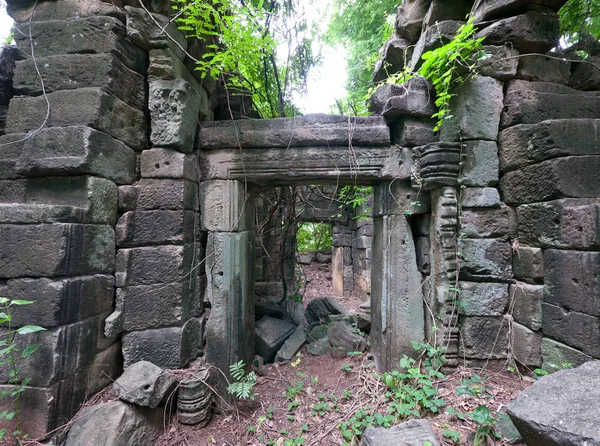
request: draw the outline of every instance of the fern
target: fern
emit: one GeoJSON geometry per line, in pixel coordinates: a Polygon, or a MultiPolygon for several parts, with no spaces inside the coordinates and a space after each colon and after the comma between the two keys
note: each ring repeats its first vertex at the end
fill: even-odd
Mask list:
{"type": "Polygon", "coordinates": [[[257,378],[256,374],[253,371],[246,374],[244,361],[240,361],[230,365],[230,374],[235,381],[229,385],[227,389],[228,393],[233,395],[239,399],[247,399],[254,400],[255,396],[254,392],[254,388],[257,378]]]}

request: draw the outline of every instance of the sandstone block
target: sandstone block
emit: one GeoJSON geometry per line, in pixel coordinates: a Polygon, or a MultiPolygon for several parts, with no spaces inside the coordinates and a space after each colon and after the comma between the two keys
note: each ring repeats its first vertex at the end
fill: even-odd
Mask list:
{"type": "Polygon", "coordinates": [[[307,336],[306,329],[300,326],[296,328],[293,334],[285,341],[283,345],[278,351],[275,358],[275,362],[280,362],[291,361],[298,352],[307,341],[307,336]]]}
{"type": "Polygon", "coordinates": [[[384,428],[369,428],[364,431],[362,438],[362,446],[383,446],[395,444],[409,446],[419,446],[425,444],[433,446],[439,446],[436,436],[429,421],[422,419],[412,419],[388,429],[384,428]]]}
{"type": "Polygon", "coordinates": [[[542,333],[533,331],[526,327],[516,323],[514,323],[512,327],[513,333],[513,353],[516,359],[519,363],[528,367],[537,367],[541,366],[542,362],[541,344],[542,340],[542,333]]]}
{"type": "Polygon", "coordinates": [[[374,188],[372,215],[375,217],[385,215],[396,215],[409,216],[425,214],[430,212],[431,205],[429,194],[424,191],[412,187],[408,182],[400,181],[395,181],[391,183],[384,183],[374,188]]]}
{"type": "Polygon", "coordinates": [[[600,205],[596,199],[563,199],[542,203],[525,205],[517,207],[517,216],[519,227],[519,241],[525,245],[538,246],[543,248],[592,249],[600,247],[600,218],[598,212],[600,205]]]}
{"type": "MultiPolygon", "coordinates": [[[[70,54],[66,55],[55,55],[36,60],[44,82],[45,93],[61,90],[69,90],[88,87],[101,87],[119,99],[139,109],[143,109],[146,105],[145,88],[145,81],[143,76],[128,68],[113,54],[70,54]]],[[[28,59],[17,62],[13,82],[13,87],[16,93],[22,95],[36,96],[42,94],[42,88],[32,59],[28,59]]]]}
{"type": "Polygon", "coordinates": [[[252,227],[253,209],[253,204],[248,196],[245,184],[239,181],[229,181],[213,180],[200,183],[200,196],[201,216],[202,230],[226,232],[231,231],[243,231],[248,230],[252,227]]]}
{"type": "Polygon", "coordinates": [[[510,286],[510,295],[512,300],[513,314],[515,321],[534,331],[539,331],[542,327],[542,304],[544,300],[543,286],[539,285],[532,285],[520,282],[510,286]]]}
{"type": "Polygon", "coordinates": [[[381,82],[387,79],[389,75],[397,73],[403,69],[406,61],[410,60],[412,49],[408,40],[397,35],[398,34],[393,34],[385,43],[381,59],[376,64],[372,80],[375,83],[381,82]]]}
{"type": "Polygon", "coordinates": [[[480,280],[504,281],[509,280],[512,276],[512,253],[510,244],[506,241],[502,239],[473,239],[461,238],[459,241],[459,249],[462,260],[460,274],[462,279],[482,281],[480,280]]]}
{"type": "Polygon", "coordinates": [[[463,163],[461,180],[463,185],[484,187],[496,185],[498,181],[499,169],[498,148],[496,142],[492,141],[467,141],[464,146],[463,153],[463,163]]]}
{"type": "Polygon", "coordinates": [[[187,180],[155,179],[149,179],[143,178],[138,182],[139,192],[136,202],[136,210],[152,210],[156,209],[173,210],[196,210],[197,206],[198,186],[194,183],[187,180]]]}
{"type": "Polygon", "coordinates": [[[579,350],[588,355],[595,357],[600,356],[600,345],[597,340],[600,339],[600,318],[574,311],[571,311],[549,303],[543,303],[542,308],[543,317],[542,330],[545,335],[579,350]]]}
{"type": "Polygon", "coordinates": [[[513,256],[513,273],[515,278],[528,282],[537,282],[544,278],[544,269],[543,254],[541,249],[531,247],[519,246],[513,256]]]}
{"type": "Polygon", "coordinates": [[[407,0],[399,6],[398,5],[395,22],[395,28],[397,33],[413,42],[417,40],[421,31],[423,21],[428,11],[430,0],[407,0]]]}
{"type": "Polygon", "coordinates": [[[86,397],[90,397],[114,382],[122,372],[122,365],[121,342],[114,342],[110,347],[97,353],[92,364],[87,367],[82,374],[86,373],[87,381],[86,397]]]}
{"type": "Polygon", "coordinates": [[[423,22],[423,29],[426,29],[434,25],[439,22],[450,20],[464,20],[469,13],[473,4],[468,0],[460,0],[453,2],[448,2],[444,0],[432,0],[423,22]]]}
{"type": "MultiPolygon", "coordinates": [[[[124,11],[114,4],[103,2],[93,2],[89,0],[62,0],[58,2],[46,2],[38,4],[35,10],[35,20],[38,21],[79,19],[84,17],[100,15],[113,17],[125,23],[125,15],[124,11]]],[[[9,2],[8,9],[9,14],[13,17],[16,22],[27,22],[32,14],[34,4],[30,2],[17,0],[13,2],[9,2]]]]}
{"type": "Polygon", "coordinates": [[[22,151],[15,164],[15,170],[23,176],[30,177],[60,175],[94,175],[109,179],[118,184],[128,184],[134,181],[136,174],[136,156],[134,151],[122,142],[106,133],[82,126],[72,127],[52,127],[43,129],[32,137],[22,143],[22,151]]]}
{"type": "Polygon", "coordinates": [[[543,367],[548,370],[565,368],[565,364],[570,364],[575,367],[592,360],[593,358],[578,350],[572,348],[566,345],[553,340],[549,338],[542,338],[542,349],[543,367]]]}
{"type": "Polygon", "coordinates": [[[522,79],[529,81],[548,82],[557,83],[565,85],[569,85],[569,81],[571,74],[571,62],[566,60],[558,60],[553,57],[552,58],[539,55],[534,55],[520,58],[516,77],[522,79]]]}
{"type": "Polygon", "coordinates": [[[437,110],[435,103],[435,93],[431,84],[427,79],[416,77],[401,85],[387,84],[382,87],[374,93],[374,98],[371,99],[371,107],[374,112],[382,115],[388,120],[392,120],[400,116],[405,115],[426,118],[430,118],[437,110]],[[381,102],[384,105],[379,109],[376,104],[381,102]]]}
{"type": "Polygon", "coordinates": [[[396,120],[391,125],[391,133],[392,143],[409,147],[425,145],[432,142],[436,142],[439,138],[434,134],[433,130],[435,123],[429,120],[416,118],[407,117],[405,118],[396,120]]]}
{"type": "Polygon", "coordinates": [[[96,177],[79,176],[75,177],[52,177],[34,178],[19,180],[0,180],[0,223],[51,223],[55,222],[72,223],[105,224],[112,226],[116,221],[117,201],[117,187],[111,181],[96,177]]]}
{"type": "Polygon", "coordinates": [[[23,150],[23,144],[22,140],[27,136],[26,134],[14,133],[16,134],[0,135],[0,144],[2,144],[2,150],[0,153],[0,180],[21,178],[22,176],[16,172],[15,166],[22,154],[23,150]]]}
{"type": "Polygon", "coordinates": [[[140,190],[139,186],[124,185],[126,186],[118,186],[118,211],[121,212],[133,211],[136,209],[136,205],[138,198],[140,190]]]}
{"type": "Polygon", "coordinates": [[[418,237],[415,239],[416,257],[418,270],[423,274],[428,275],[430,272],[430,241],[429,237],[418,237]]]}
{"type": "Polygon", "coordinates": [[[504,17],[509,17],[513,15],[533,9],[541,7],[547,8],[553,11],[557,11],[567,2],[564,0],[478,0],[474,6],[472,11],[476,22],[484,21],[504,17]]]}
{"type": "MultiPolygon", "coordinates": [[[[143,112],[137,110],[99,88],[94,87],[60,91],[49,93],[47,97],[52,111],[46,124],[48,127],[87,126],[105,132],[135,149],[143,149],[146,145],[146,124],[143,112]]],[[[47,105],[43,97],[17,97],[12,99],[7,120],[6,129],[7,133],[23,133],[38,129],[46,119],[47,105]]]]}
{"type": "Polygon", "coordinates": [[[411,71],[416,72],[423,63],[422,57],[424,53],[438,48],[450,42],[456,35],[458,30],[464,23],[464,21],[456,20],[444,20],[424,30],[414,48],[410,62],[410,67],[411,71]]]}
{"type": "MultiPolygon", "coordinates": [[[[32,25],[31,34],[35,44],[35,56],[39,58],[63,54],[93,54],[112,53],[117,57],[128,67],[141,74],[145,74],[148,64],[148,58],[146,53],[127,39],[125,25],[115,18],[102,16],[91,17],[69,20],[69,25],[65,27],[65,22],[60,20],[34,21],[32,25]]],[[[30,54],[29,33],[14,33],[17,44],[25,53],[30,54]]]]}
{"type": "Polygon", "coordinates": [[[486,359],[502,359],[508,357],[508,335],[509,337],[508,322],[502,317],[466,317],[463,322],[461,329],[461,336],[462,342],[460,343],[459,356],[463,355],[469,358],[486,359]]]}
{"type": "Polygon", "coordinates": [[[183,367],[191,360],[197,357],[200,338],[200,322],[193,317],[182,327],[161,328],[127,333],[122,338],[123,347],[124,367],[128,367],[136,362],[144,360],[152,363],[162,368],[171,368],[178,369],[183,367]]]}
{"type": "Polygon", "coordinates": [[[49,225],[1,225],[0,232],[3,238],[3,242],[0,246],[0,278],[75,276],[91,274],[111,274],[115,265],[115,237],[113,229],[109,226],[73,224],[56,224],[49,225]]]}
{"type": "Polygon", "coordinates": [[[352,325],[345,321],[337,321],[330,324],[327,331],[327,335],[333,348],[341,348],[344,353],[360,352],[364,352],[368,346],[365,338],[359,334],[354,332],[352,325]]]}
{"type": "Polygon", "coordinates": [[[255,339],[256,353],[270,363],[274,359],[277,352],[291,335],[295,332],[296,326],[286,321],[265,316],[256,323],[255,332],[255,339]]]}
{"type": "Polygon", "coordinates": [[[156,149],[144,150],[141,155],[141,173],[143,178],[160,178],[183,179],[193,181],[197,181],[198,173],[198,169],[196,165],[196,155],[188,155],[169,149],[156,149]]]}
{"type": "Polygon", "coordinates": [[[462,189],[461,198],[462,208],[497,208],[501,206],[499,191],[495,188],[488,187],[482,188],[469,187],[462,189]]]}
{"type": "Polygon", "coordinates": [[[494,78],[503,81],[513,79],[516,75],[519,61],[517,57],[520,53],[516,50],[506,46],[484,45],[483,50],[490,56],[483,60],[478,60],[474,61],[476,65],[476,70],[480,75],[494,78]]]}
{"type": "Polygon", "coordinates": [[[516,216],[514,210],[503,204],[500,208],[486,209],[470,209],[464,210],[462,214],[461,233],[470,238],[477,238],[500,237],[508,235],[516,235],[516,216]]]}
{"type": "Polygon", "coordinates": [[[160,245],[192,243],[196,237],[196,214],[191,211],[155,210],[151,211],[127,212],[118,220],[115,230],[117,237],[117,245],[120,247],[135,247],[151,245],[160,245]]]}
{"type": "Polygon", "coordinates": [[[168,398],[172,398],[177,386],[178,382],[169,372],[147,361],[140,361],[127,368],[123,374],[116,380],[112,387],[114,394],[123,401],[129,402],[138,406],[145,407],[155,408],[162,402],[166,402],[168,398]]]}
{"type": "MultiPolygon", "coordinates": [[[[573,67],[571,75],[571,81],[570,85],[577,90],[600,90],[600,73],[594,66],[588,63],[573,63],[573,67]]],[[[600,56],[591,56],[588,61],[598,65],[600,62],[600,56]]]]}
{"type": "Polygon", "coordinates": [[[491,283],[459,282],[459,287],[461,292],[459,297],[462,303],[459,307],[459,313],[468,316],[502,316],[508,304],[509,296],[509,284],[491,283]]]}

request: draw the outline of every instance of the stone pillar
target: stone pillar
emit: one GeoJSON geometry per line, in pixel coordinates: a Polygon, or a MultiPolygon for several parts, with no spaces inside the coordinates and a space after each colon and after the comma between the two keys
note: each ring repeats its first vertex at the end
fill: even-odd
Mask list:
{"type": "Polygon", "coordinates": [[[374,210],[373,255],[371,307],[372,328],[371,336],[377,369],[381,372],[400,366],[397,360],[405,354],[409,355],[413,354],[412,341],[424,341],[424,313],[420,274],[417,267],[415,247],[411,229],[406,215],[409,211],[414,193],[409,184],[401,182],[379,184],[375,187],[374,210]]]}
{"type": "Polygon", "coordinates": [[[344,248],[340,246],[332,247],[333,254],[332,257],[332,273],[333,291],[336,296],[343,296],[344,292],[344,271],[343,254],[344,248]]]}

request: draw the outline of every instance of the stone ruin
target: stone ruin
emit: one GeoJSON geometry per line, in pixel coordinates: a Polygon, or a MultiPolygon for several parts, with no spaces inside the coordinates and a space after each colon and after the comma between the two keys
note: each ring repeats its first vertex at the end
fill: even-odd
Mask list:
{"type": "MultiPolygon", "coordinates": [[[[256,192],[267,187],[356,184],[373,186],[372,227],[339,226],[334,239],[333,262],[339,272],[337,288],[347,292],[359,282],[357,275],[369,276],[372,348],[379,371],[391,369],[402,354],[412,352],[411,341],[428,339],[448,346],[448,365],[503,367],[512,359],[529,368],[568,361],[577,365],[600,355],[600,54],[592,51],[588,64],[573,54],[550,53],[560,38],[557,11],[565,0],[469,0],[406,0],[398,10],[395,35],[388,41],[373,80],[380,81],[407,64],[416,69],[423,53],[450,40],[470,10],[492,58],[479,63],[479,75],[463,84],[453,101],[454,119],[437,134],[433,133],[434,93],[429,83],[417,78],[404,85],[384,85],[372,98],[373,117],[310,116],[266,121],[253,119],[223,120],[224,92],[218,83],[195,72],[192,57],[201,57],[203,46],[184,37],[168,20],[168,2],[146,1],[152,16],[135,1],[66,0],[46,1],[8,0],[9,11],[16,21],[16,47],[2,52],[0,108],[4,136],[0,137],[0,295],[36,302],[15,312],[15,324],[38,324],[48,329],[30,336],[42,347],[19,367],[31,379],[20,401],[28,416],[22,428],[39,437],[70,420],[84,400],[107,385],[126,368],[142,359],[163,368],[180,368],[199,355],[225,372],[234,361],[252,362],[255,352],[255,296],[279,294],[282,286],[257,267],[255,225],[264,208],[256,192]]],[[[231,115],[243,118],[246,102],[234,96],[231,115]]],[[[293,254],[281,255],[293,266],[293,254]]]]}

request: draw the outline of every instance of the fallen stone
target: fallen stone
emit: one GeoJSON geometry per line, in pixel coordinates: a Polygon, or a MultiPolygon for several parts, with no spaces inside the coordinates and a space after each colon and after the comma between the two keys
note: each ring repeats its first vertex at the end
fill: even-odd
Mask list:
{"type": "Polygon", "coordinates": [[[459,313],[468,316],[502,316],[507,308],[509,300],[509,284],[491,283],[459,282],[461,304],[459,307],[459,313]]]}
{"type": "Polygon", "coordinates": [[[158,178],[181,179],[192,181],[197,181],[198,177],[197,159],[195,155],[187,155],[177,151],[169,149],[157,149],[144,150],[141,155],[140,165],[142,178],[158,178]]]}
{"type": "Polygon", "coordinates": [[[334,347],[341,348],[346,353],[357,352],[364,352],[367,347],[366,339],[359,334],[354,332],[353,326],[346,322],[333,322],[329,327],[327,332],[330,343],[334,347]]]}
{"type": "Polygon", "coordinates": [[[84,444],[102,444],[108,446],[130,446],[143,444],[150,446],[154,445],[160,431],[163,411],[139,408],[117,401],[112,401],[96,406],[90,406],[84,409],[70,428],[65,446],[78,446],[84,444]]]}
{"type": "Polygon", "coordinates": [[[314,356],[322,356],[329,355],[331,350],[331,346],[329,340],[330,339],[326,336],[318,340],[310,343],[307,347],[307,352],[314,356]]]}
{"type": "Polygon", "coordinates": [[[314,260],[315,254],[310,252],[302,252],[298,254],[298,261],[299,263],[304,265],[308,265],[314,260]]]}
{"type": "Polygon", "coordinates": [[[285,313],[283,309],[281,304],[275,303],[267,299],[257,298],[255,305],[255,315],[258,317],[266,316],[270,316],[279,319],[285,319],[285,313]]]}
{"type": "Polygon", "coordinates": [[[539,285],[532,285],[520,282],[516,282],[516,284],[510,286],[511,305],[513,309],[513,316],[516,322],[523,325],[532,330],[537,331],[541,330],[542,326],[542,304],[544,300],[543,286],[539,285]]]}
{"type": "Polygon", "coordinates": [[[324,264],[327,263],[331,263],[332,259],[332,255],[330,254],[325,254],[318,252],[315,255],[315,261],[318,263],[324,264]]]}
{"type": "Polygon", "coordinates": [[[175,378],[171,376],[169,372],[147,361],[140,361],[129,366],[119,378],[115,382],[112,387],[113,393],[121,400],[138,406],[154,408],[169,399],[174,398],[177,382],[175,378]]]}
{"type": "Polygon", "coordinates": [[[300,350],[307,340],[307,335],[306,331],[304,327],[297,327],[293,334],[287,339],[283,345],[278,351],[275,358],[275,362],[282,362],[291,361],[294,357],[300,350]]]}
{"type": "Polygon", "coordinates": [[[311,300],[307,305],[305,313],[308,323],[311,324],[323,321],[328,322],[330,315],[349,313],[346,309],[338,303],[334,297],[325,297],[311,300]]]}
{"type": "Polygon", "coordinates": [[[272,362],[275,358],[276,354],[286,341],[296,330],[296,326],[285,321],[266,316],[255,323],[255,345],[256,353],[262,357],[268,362],[272,362]]]}
{"type": "Polygon", "coordinates": [[[388,429],[384,428],[369,428],[365,430],[362,436],[362,446],[387,446],[391,445],[406,446],[422,446],[426,444],[433,446],[439,446],[436,436],[429,421],[422,419],[413,419],[388,429]]]}
{"type": "Polygon", "coordinates": [[[600,361],[591,361],[573,370],[562,370],[542,378],[520,393],[517,399],[508,405],[507,411],[527,445],[581,445],[586,444],[593,445],[600,444],[600,417],[598,411],[589,409],[596,407],[600,396],[599,386],[595,385],[600,381],[600,361]]]}
{"type": "Polygon", "coordinates": [[[311,328],[311,329],[308,334],[307,338],[309,342],[318,341],[326,337],[328,328],[327,325],[321,324],[320,324],[311,328]]]}

